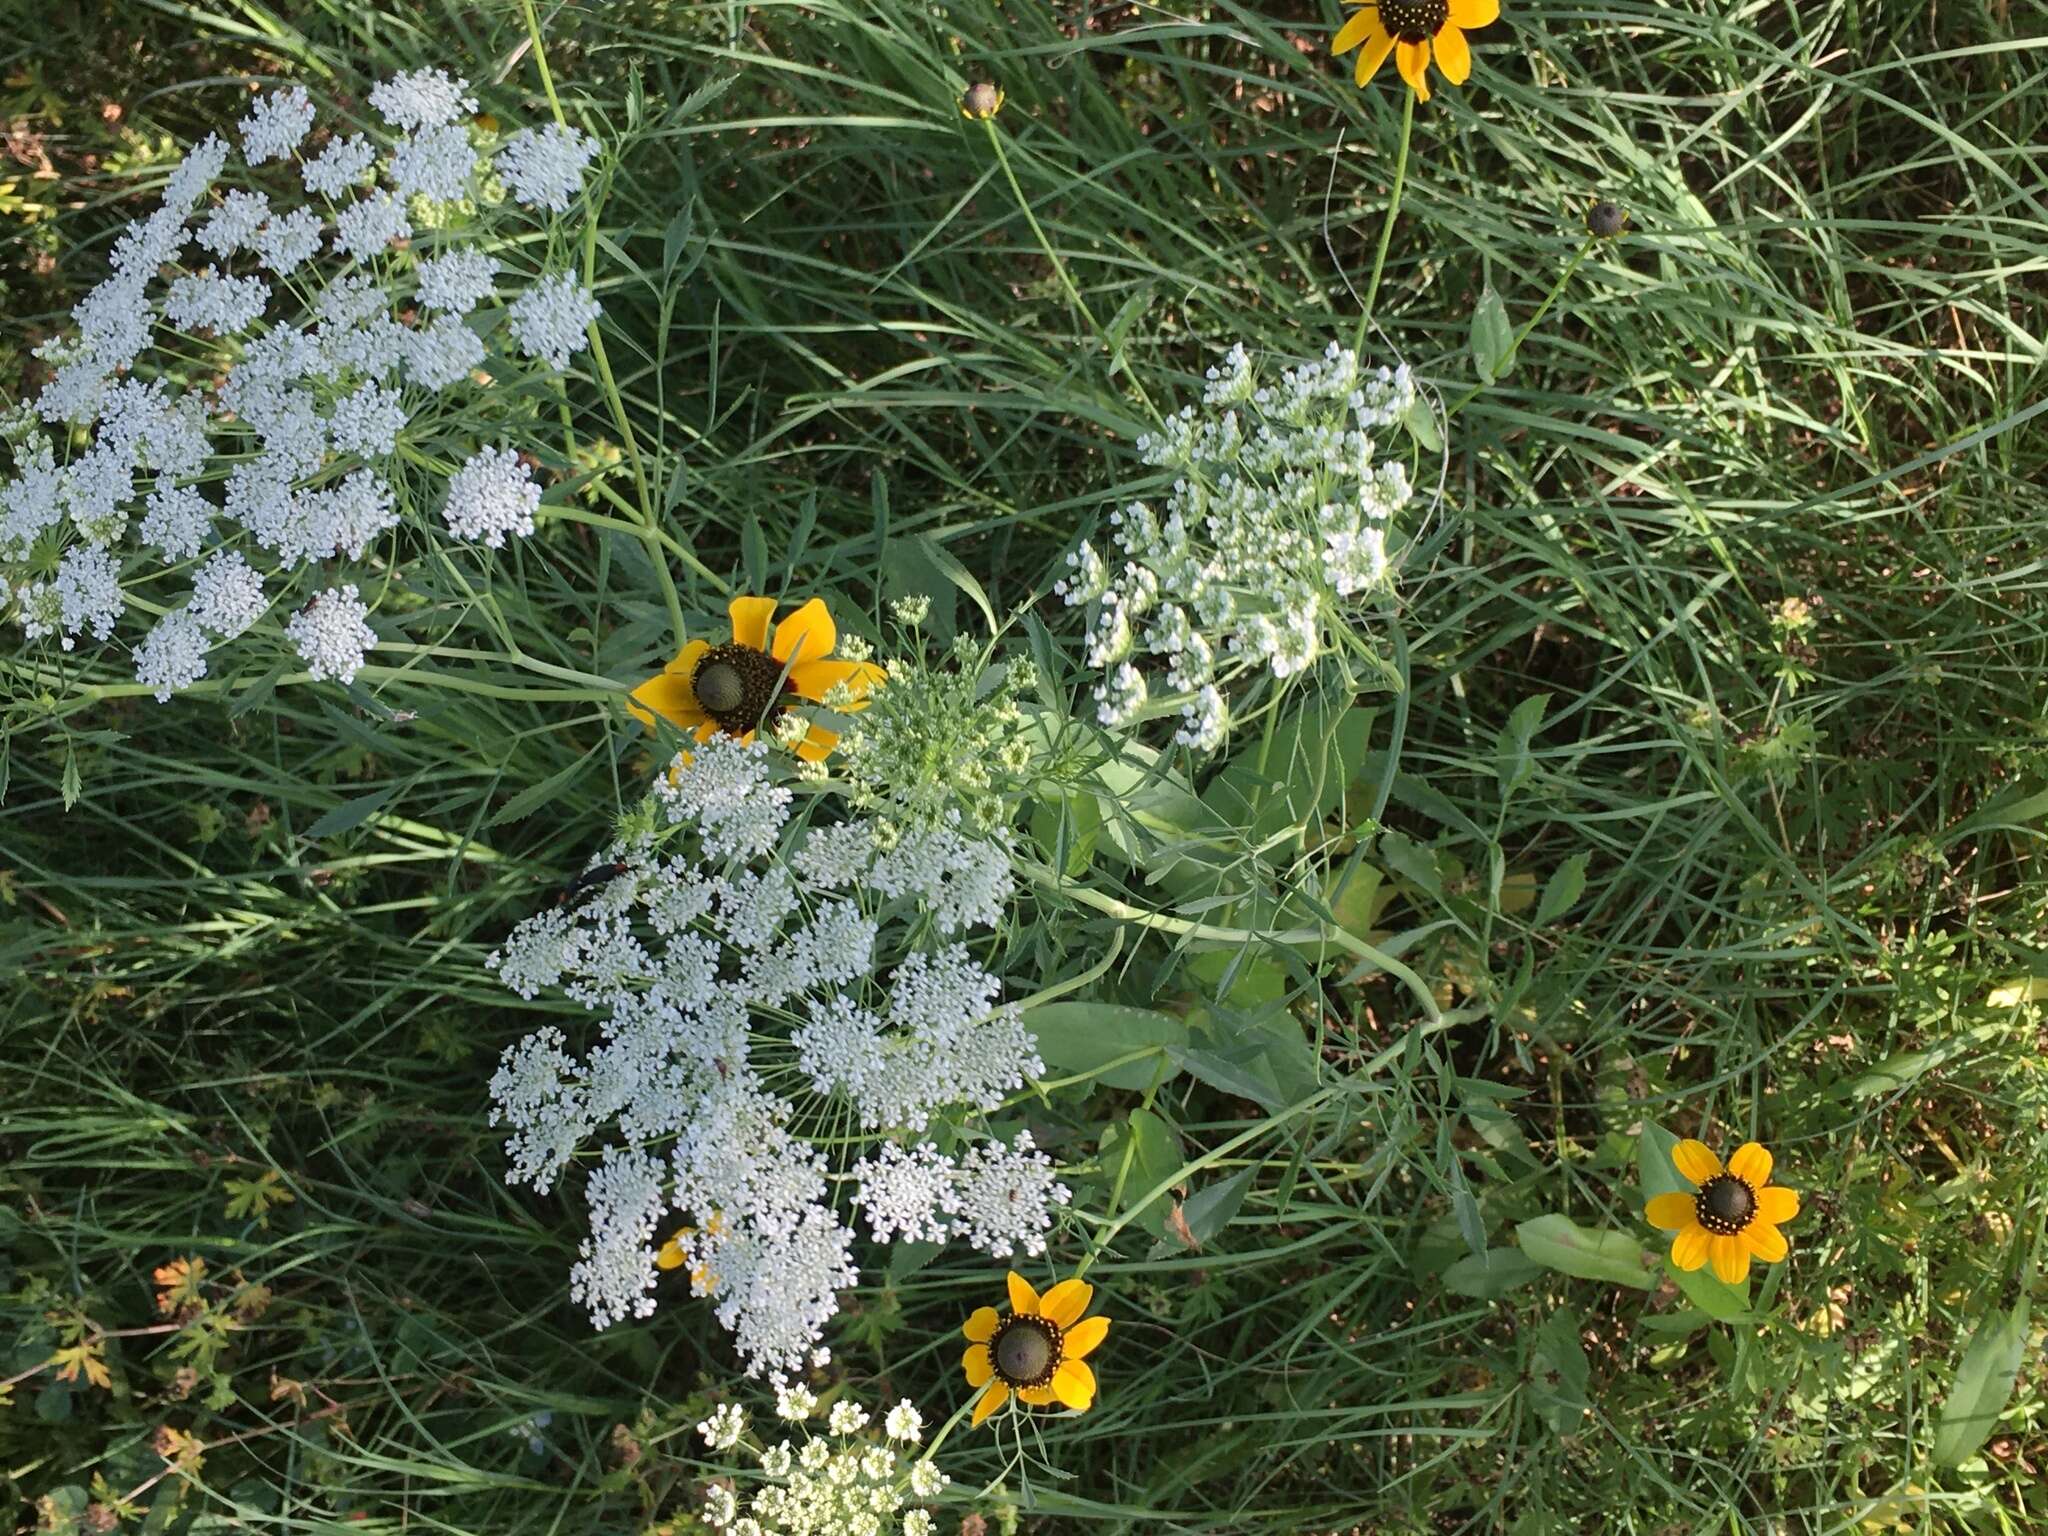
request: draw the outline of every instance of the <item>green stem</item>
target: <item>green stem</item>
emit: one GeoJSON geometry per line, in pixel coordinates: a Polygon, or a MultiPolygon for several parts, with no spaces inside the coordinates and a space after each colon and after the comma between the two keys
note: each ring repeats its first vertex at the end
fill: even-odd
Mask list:
{"type": "Polygon", "coordinates": [[[984,119],[983,125],[1014,198],[1041,248],[1057,275],[1071,302],[1110,359],[1112,376],[1121,370],[1148,415],[1158,415],[1141,382],[1119,358],[1107,335],[1097,323],[1060,257],[1043,230],[1011,167],[1001,136],[997,132],[992,119],[984,119]]]}
{"type": "Polygon", "coordinates": [[[1371,322],[1392,233],[1401,203],[1410,148],[1416,101],[1415,93],[1411,89],[1406,96],[1391,192],[1357,328],[1353,351],[1363,351],[1367,329],[1371,322]]]}
{"type": "Polygon", "coordinates": [[[1436,1023],[1443,1016],[1425,982],[1405,964],[1342,928],[1322,924],[1274,931],[1208,924],[1137,907],[1084,887],[1063,884],[1047,867],[1030,860],[1019,860],[1018,867],[1033,883],[1115,917],[1151,929],[1188,938],[1231,945],[1327,945],[1345,951],[1364,964],[1359,969],[1375,968],[1402,982],[1422,1006],[1430,1023],[1436,1023]]]}

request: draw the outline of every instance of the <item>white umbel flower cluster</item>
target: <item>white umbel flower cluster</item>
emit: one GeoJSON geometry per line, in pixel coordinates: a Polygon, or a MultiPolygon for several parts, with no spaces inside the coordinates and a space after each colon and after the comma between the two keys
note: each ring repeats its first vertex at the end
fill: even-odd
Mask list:
{"type": "MultiPolygon", "coordinates": [[[[469,120],[477,104],[464,79],[427,68],[379,84],[369,99],[389,128],[332,137],[314,154],[314,100],[296,85],[257,97],[231,133],[209,135],[170,173],[160,206],[128,226],[110,250],[111,273],[73,309],[74,331],[36,349],[51,374],[38,396],[0,422],[0,606],[33,642],[109,641],[124,624],[139,678],[161,700],[221,666],[210,653],[229,641],[299,654],[314,677],[352,678],[368,634],[358,599],[326,609],[306,599],[329,582],[350,593],[346,571],[313,573],[318,563],[364,561],[401,524],[490,549],[533,532],[541,490],[514,446],[522,416],[544,444],[542,394],[522,382],[567,369],[599,307],[576,273],[508,269],[521,252],[559,248],[560,240],[505,240],[507,223],[529,230],[532,216],[472,196],[490,175],[490,137],[469,120]],[[471,454],[441,490],[419,473],[487,397],[500,440],[471,454]]],[[[519,200],[546,219],[572,205],[597,143],[577,131],[517,131],[495,149],[519,200]]]]}
{"type": "Polygon", "coordinates": [[[772,781],[768,748],[717,735],[673,759],[653,797],[658,829],[607,849],[573,897],[521,923],[488,962],[520,997],[564,996],[594,1015],[597,1039],[579,1056],[560,1027],[543,1027],[509,1048],[491,1085],[495,1120],[509,1126],[510,1178],[546,1190],[580,1152],[602,1149],[587,1191],[592,1226],[570,1284],[598,1326],[652,1313],[658,1269],[674,1269],[711,1302],[752,1374],[793,1372],[818,1344],[841,1291],[855,1283],[853,1212],[864,1211],[877,1241],[957,1238],[993,1253],[1038,1252],[1067,1192],[1024,1131],[1007,1142],[980,1119],[1043,1068],[1023,1019],[969,947],[970,931],[995,923],[1012,889],[1007,850],[944,825],[879,841],[871,822],[797,823],[790,788],[772,781]],[[924,1133],[939,1125],[967,1151],[941,1157],[924,1133]],[[659,1249],[654,1240],[667,1211],[680,1228],[659,1249]]]}
{"type": "Polygon", "coordinates": [[[926,1456],[913,1458],[912,1450],[922,1434],[923,1414],[906,1398],[887,1411],[878,1436],[868,1410],[844,1397],[834,1404],[821,1437],[810,1434],[809,1410],[781,1415],[799,1428],[798,1436],[747,1447],[740,1438],[743,1422],[736,1412],[722,1407],[699,1427],[714,1452],[754,1463],[745,1477],[721,1478],[706,1485],[699,1521],[725,1536],[895,1536],[930,1536],[935,1522],[923,1503],[937,1498],[952,1481],[926,1456]]]}
{"type": "Polygon", "coordinates": [[[1363,370],[1355,354],[1333,343],[1322,358],[1283,371],[1276,386],[1260,385],[1250,356],[1240,343],[1209,371],[1201,407],[1187,406],[1137,443],[1144,461],[1179,475],[1161,512],[1137,501],[1109,515],[1114,549],[1106,554],[1085,541],[1069,558],[1070,572],[1055,588],[1069,605],[1088,605],[1087,661],[1105,675],[1095,694],[1099,721],[1115,728],[1178,707],[1176,742],[1204,752],[1218,748],[1227,734],[1231,685],[1262,669],[1281,681],[1304,671],[1324,649],[1326,631],[1344,606],[1389,586],[1389,523],[1413,495],[1404,464],[1375,458],[1375,435],[1404,419],[1417,398],[1407,368],[1363,370]]]}

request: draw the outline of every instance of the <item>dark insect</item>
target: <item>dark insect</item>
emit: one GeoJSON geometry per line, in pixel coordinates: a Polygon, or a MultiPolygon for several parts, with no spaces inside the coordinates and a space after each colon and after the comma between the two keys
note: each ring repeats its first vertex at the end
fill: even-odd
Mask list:
{"type": "Polygon", "coordinates": [[[563,886],[556,896],[554,905],[558,907],[568,903],[593,887],[606,883],[627,872],[629,867],[625,862],[613,862],[595,866],[583,872],[563,886]]]}

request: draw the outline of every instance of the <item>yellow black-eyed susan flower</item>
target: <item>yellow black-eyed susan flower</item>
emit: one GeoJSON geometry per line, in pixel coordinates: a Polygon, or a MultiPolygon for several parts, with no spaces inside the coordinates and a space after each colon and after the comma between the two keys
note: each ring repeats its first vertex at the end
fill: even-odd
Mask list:
{"type": "Polygon", "coordinates": [[[1426,72],[1433,56],[1445,79],[1461,85],[1471,74],[1471,53],[1463,33],[1488,25],[1499,17],[1499,0],[1345,0],[1360,7],[1344,24],[1333,39],[1333,53],[1341,55],[1355,48],[1361,49],[1355,67],[1355,82],[1363,87],[1378,71],[1391,53],[1399,72],[1421,102],[1431,99],[1426,72]]]}
{"type": "MultiPolygon", "coordinates": [[[[796,699],[817,702],[844,713],[864,708],[870,691],[885,675],[882,668],[871,663],[832,658],[838,634],[825,602],[813,597],[779,623],[773,623],[776,599],[742,594],[730,603],[731,636],[719,644],[696,640],[686,643],[664,670],[633,690],[630,711],[651,729],[655,714],[705,740],[722,731],[750,743],[759,728],[772,725],[796,699]]],[[[799,757],[820,762],[838,741],[838,733],[812,724],[795,746],[799,757]]]]}
{"type": "MultiPolygon", "coordinates": [[[[696,1235],[696,1228],[685,1226],[673,1233],[657,1252],[654,1261],[658,1269],[665,1271],[675,1270],[690,1262],[690,1255],[686,1246],[688,1239],[696,1235]]],[[[703,1262],[691,1264],[689,1276],[693,1292],[699,1295],[709,1295],[717,1289],[718,1279],[703,1262]]],[[[722,1214],[715,1212],[706,1223],[705,1234],[713,1239],[724,1233],[722,1214]]]]}
{"type": "Polygon", "coordinates": [[[1786,1258],[1789,1244],[1778,1228],[1799,1214],[1799,1197],[1793,1190],[1768,1183],[1774,1166],[1771,1154],[1760,1144],[1748,1141],[1737,1149],[1724,1170],[1717,1156],[1698,1140],[1679,1141],[1671,1154],[1677,1173],[1698,1187],[1694,1193],[1676,1192],[1657,1195],[1648,1201],[1645,1216],[1652,1225],[1674,1233],[1670,1259],[1679,1270],[1694,1271],[1711,1261],[1715,1276],[1732,1285],[1745,1279],[1751,1258],[1770,1263],[1786,1258]]]}
{"type": "Polygon", "coordinates": [[[988,1305],[977,1309],[962,1329],[969,1342],[962,1361],[969,1387],[982,1392],[973,1410],[972,1424],[977,1426],[1014,1396],[1031,1406],[1049,1406],[1056,1402],[1078,1412],[1086,1410],[1096,1397],[1096,1380],[1084,1357],[1102,1343],[1110,1324],[1103,1316],[1085,1317],[1094,1288],[1076,1277],[1061,1281],[1041,1297],[1025,1278],[1011,1270],[1007,1278],[1010,1311],[1004,1315],[988,1305]]]}

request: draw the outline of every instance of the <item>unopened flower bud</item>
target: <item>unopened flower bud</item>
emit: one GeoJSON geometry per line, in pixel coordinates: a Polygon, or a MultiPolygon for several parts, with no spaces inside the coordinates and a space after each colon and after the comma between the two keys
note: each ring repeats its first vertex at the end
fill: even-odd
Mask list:
{"type": "Polygon", "coordinates": [[[994,117],[1002,107],[1006,96],[1000,87],[988,82],[978,82],[970,87],[961,98],[960,107],[963,117],[975,121],[985,121],[994,117]]]}
{"type": "Polygon", "coordinates": [[[1624,231],[1627,221],[1627,213],[1613,201],[1602,200],[1593,204],[1585,216],[1585,227],[1592,236],[1601,239],[1614,239],[1624,231]]]}

